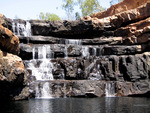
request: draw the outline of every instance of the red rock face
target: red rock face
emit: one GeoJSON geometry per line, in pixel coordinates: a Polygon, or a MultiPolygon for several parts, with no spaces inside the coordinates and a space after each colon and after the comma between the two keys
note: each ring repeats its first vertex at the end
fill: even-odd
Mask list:
{"type": "Polygon", "coordinates": [[[124,1],[115,5],[112,5],[109,9],[108,7],[107,11],[96,13],[90,16],[93,17],[91,18],[95,17],[100,19],[103,18],[117,14],[125,11],[133,9],[145,4],[145,3],[150,2],[150,0],[124,0],[124,1]]]}
{"type": "Polygon", "coordinates": [[[0,67],[1,73],[1,78],[4,78],[2,79],[10,82],[14,82],[17,78],[18,77],[20,76],[18,75],[22,75],[24,76],[22,80],[24,81],[21,81],[25,83],[27,79],[26,76],[23,75],[26,75],[24,65],[22,61],[22,59],[15,55],[5,52],[2,52],[0,49],[0,65],[1,69],[0,67]]]}
{"type": "Polygon", "coordinates": [[[27,77],[23,62],[22,63],[22,59],[15,55],[5,52],[2,52],[0,49],[0,87],[1,91],[0,96],[0,100],[7,100],[5,99],[12,100],[19,100],[27,98],[29,96],[28,87],[26,87],[27,83],[27,77]],[[4,92],[8,92],[7,94],[4,92]],[[23,93],[26,92],[26,94],[23,93]],[[14,96],[11,96],[12,95],[14,96]]]}
{"type": "Polygon", "coordinates": [[[9,29],[3,26],[7,26],[6,18],[2,15],[0,13],[0,90],[1,88],[0,96],[0,100],[19,100],[27,98],[29,95],[28,91],[28,87],[26,87],[27,83],[27,77],[23,62],[21,58],[17,56],[15,56],[19,54],[19,38],[15,35],[9,29]],[[25,93],[26,91],[26,95],[25,93]],[[13,55],[14,54],[16,55],[13,55]]]}
{"type": "Polygon", "coordinates": [[[11,31],[7,28],[6,28],[1,25],[0,26],[0,48],[5,51],[8,52],[15,54],[18,54],[19,52],[19,38],[17,36],[12,33],[12,31],[11,31]]]}

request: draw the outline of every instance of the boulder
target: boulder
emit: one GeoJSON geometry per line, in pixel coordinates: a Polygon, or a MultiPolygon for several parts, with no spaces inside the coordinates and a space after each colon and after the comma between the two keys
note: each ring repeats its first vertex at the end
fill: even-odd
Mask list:
{"type": "Polygon", "coordinates": [[[12,26],[11,23],[11,19],[6,18],[3,14],[0,14],[0,24],[9,29],[13,28],[10,26],[12,26]]]}
{"type": "Polygon", "coordinates": [[[7,28],[6,28],[1,25],[0,26],[0,49],[7,52],[15,54],[19,54],[19,38],[15,35],[11,32],[13,31],[11,31],[7,28]]]}
{"type": "Polygon", "coordinates": [[[24,99],[28,98],[29,94],[28,90],[26,89],[28,89],[27,84],[27,77],[23,62],[22,62],[21,58],[20,58],[17,56],[6,52],[2,52],[0,49],[0,100],[6,99],[11,100],[15,100],[24,99]],[[26,94],[23,92],[27,92],[26,94]]]}

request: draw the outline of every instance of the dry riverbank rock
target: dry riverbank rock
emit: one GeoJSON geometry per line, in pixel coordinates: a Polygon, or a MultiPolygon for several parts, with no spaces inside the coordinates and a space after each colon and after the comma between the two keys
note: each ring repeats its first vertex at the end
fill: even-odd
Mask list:
{"type": "Polygon", "coordinates": [[[3,49],[1,50],[6,51],[14,54],[18,54],[19,52],[19,38],[15,35],[11,32],[13,31],[11,31],[7,28],[6,28],[1,25],[0,26],[0,49],[3,49]]]}
{"type": "Polygon", "coordinates": [[[23,99],[27,98],[28,93],[26,93],[25,95],[21,94],[25,91],[23,91],[24,88],[27,89],[26,84],[27,86],[27,77],[23,62],[22,63],[22,59],[15,55],[5,52],[4,52],[0,50],[0,98],[1,100],[5,99],[16,100],[23,99]],[[18,96],[21,95],[23,96],[18,96]]]}
{"type": "Polygon", "coordinates": [[[90,16],[93,18],[94,17],[100,18],[99,19],[110,16],[123,12],[129,10],[136,8],[148,2],[150,2],[150,0],[123,0],[123,1],[117,4],[113,5],[105,11],[96,13],[90,16]]]}
{"type": "Polygon", "coordinates": [[[0,52],[0,100],[19,100],[28,98],[29,94],[29,89],[27,86],[27,77],[24,65],[22,59],[17,56],[15,56],[19,54],[19,38],[15,35],[12,32],[12,31],[7,28],[9,23],[8,22],[6,17],[1,14],[0,15],[0,52]]]}

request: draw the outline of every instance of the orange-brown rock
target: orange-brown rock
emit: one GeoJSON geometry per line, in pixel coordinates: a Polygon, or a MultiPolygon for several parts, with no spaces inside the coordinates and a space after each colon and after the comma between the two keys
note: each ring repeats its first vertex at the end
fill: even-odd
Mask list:
{"type": "Polygon", "coordinates": [[[141,21],[131,24],[127,25],[126,27],[122,27],[116,30],[115,34],[118,36],[129,37],[135,37],[137,43],[143,43],[148,42],[150,38],[148,37],[150,36],[148,32],[150,31],[150,18],[146,18],[148,19],[142,20],[141,21]]]}
{"type": "Polygon", "coordinates": [[[7,18],[2,14],[0,14],[0,24],[4,26],[7,26],[7,18]]]}
{"type": "Polygon", "coordinates": [[[122,26],[125,26],[131,23],[133,23],[137,21],[139,21],[146,18],[150,17],[150,12],[149,14],[150,6],[150,2],[147,2],[147,3],[137,8],[126,11],[112,16],[108,17],[110,20],[110,22],[113,26],[114,24],[114,27],[118,28],[122,26]]]}
{"type": "Polygon", "coordinates": [[[21,94],[21,91],[23,94],[23,92],[26,88],[26,92],[28,88],[24,86],[28,85],[27,84],[27,77],[26,73],[22,59],[15,55],[5,52],[2,52],[0,49],[0,90],[1,88],[0,95],[0,100],[5,99],[12,99],[10,100],[15,99],[15,100],[18,99],[23,99],[27,98],[26,95],[21,94]],[[23,95],[21,97],[17,96],[19,95],[23,95]],[[5,93],[6,92],[8,93],[5,93]]]}
{"type": "Polygon", "coordinates": [[[127,26],[128,24],[136,22],[146,18],[150,17],[150,12],[149,14],[150,6],[150,2],[148,2],[134,9],[128,10],[114,15],[99,19],[98,18],[93,16],[94,17],[86,16],[88,17],[84,17],[81,19],[85,21],[89,21],[91,20],[94,28],[95,27],[99,27],[100,29],[105,28],[103,29],[107,28],[105,29],[109,28],[112,29],[116,28],[115,29],[119,28],[123,26],[127,26]]]}
{"type": "Polygon", "coordinates": [[[3,27],[0,23],[0,49],[2,49],[4,51],[9,52],[14,54],[18,54],[19,52],[19,38],[15,35],[11,32],[13,31],[11,31],[7,28],[3,27]]]}
{"type": "Polygon", "coordinates": [[[150,2],[150,0],[124,0],[124,1],[117,4],[113,5],[105,11],[93,14],[92,16],[91,14],[92,19],[94,17],[100,18],[99,19],[114,15],[125,11],[133,9],[145,4],[145,3],[150,2]]]}
{"type": "Polygon", "coordinates": [[[17,79],[17,77],[18,79],[20,74],[20,78],[24,81],[26,82],[27,79],[25,75],[26,75],[24,65],[22,61],[22,59],[15,55],[5,52],[2,52],[0,49],[0,72],[1,78],[2,78],[4,79],[0,79],[1,80],[5,80],[11,82],[17,79]]]}
{"type": "Polygon", "coordinates": [[[122,34],[122,36],[134,36],[132,35],[138,36],[142,34],[143,33],[149,32],[150,30],[150,18],[147,18],[147,19],[139,21],[135,23],[127,25],[126,27],[122,27],[118,29],[118,31],[119,33],[121,29],[122,32],[121,31],[120,36],[122,34]],[[126,32],[123,32],[124,31],[126,32]]]}

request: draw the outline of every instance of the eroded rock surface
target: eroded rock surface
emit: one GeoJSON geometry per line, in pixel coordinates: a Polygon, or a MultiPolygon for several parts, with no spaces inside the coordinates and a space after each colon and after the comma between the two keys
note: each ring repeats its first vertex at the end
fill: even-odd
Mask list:
{"type": "Polygon", "coordinates": [[[0,98],[1,100],[5,99],[12,100],[17,100],[24,99],[28,98],[29,95],[28,88],[24,86],[28,85],[27,84],[27,77],[23,62],[22,63],[22,59],[17,56],[6,52],[0,51],[0,96],[1,94],[0,98]],[[24,91],[22,90],[26,90],[27,93],[25,94],[23,94],[24,91]],[[21,95],[23,96],[20,96],[21,95]]]}
{"type": "Polygon", "coordinates": [[[20,50],[19,45],[19,38],[15,35],[12,32],[12,31],[7,28],[5,28],[9,26],[6,18],[2,15],[0,15],[0,23],[1,21],[0,28],[0,100],[18,100],[27,99],[29,95],[29,87],[27,87],[27,77],[24,65],[22,59],[15,55],[18,55],[20,50]]]}
{"type": "Polygon", "coordinates": [[[18,54],[19,52],[19,38],[12,33],[12,31],[11,31],[7,28],[6,28],[1,25],[0,26],[0,48],[5,51],[15,54],[18,54]]]}
{"type": "MultiPolygon", "coordinates": [[[[150,82],[149,84],[150,76],[150,53],[149,51],[150,47],[149,36],[150,26],[149,28],[150,20],[150,0],[125,0],[117,5],[114,5],[106,11],[94,14],[90,16],[84,17],[79,20],[75,21],[54,21],[54,22],[39,20],[29,20],[31,26],[32,36],[19,36],[21,44],[20,45],[20,56],[24,61],[26,68],[28,72],[28,78],[30,85],[30,90],[34,97],[36,96],[35,89],[42,89],[45,83],[49,85],[49,86],[52,91],[50,91],[54,97],[60,97],[71,96],[76,97],[87,96],[91,97],[112,96],[147,95],[150,91],[150,82]],[[49,67],[54,78],[54,80],[37,81],[35,73],[33,70],[40,69],[44,70],[40,65],[48,64],[53,66],[49,67]],[[44,64],[42,63],[44,58],[44,64]]],[[[27,23],[23,20],[15,20],[12,22],[17,22],[25,25],[27,23]]],[[[40,91],[38,95],[43,95],[40,91]]]]}

